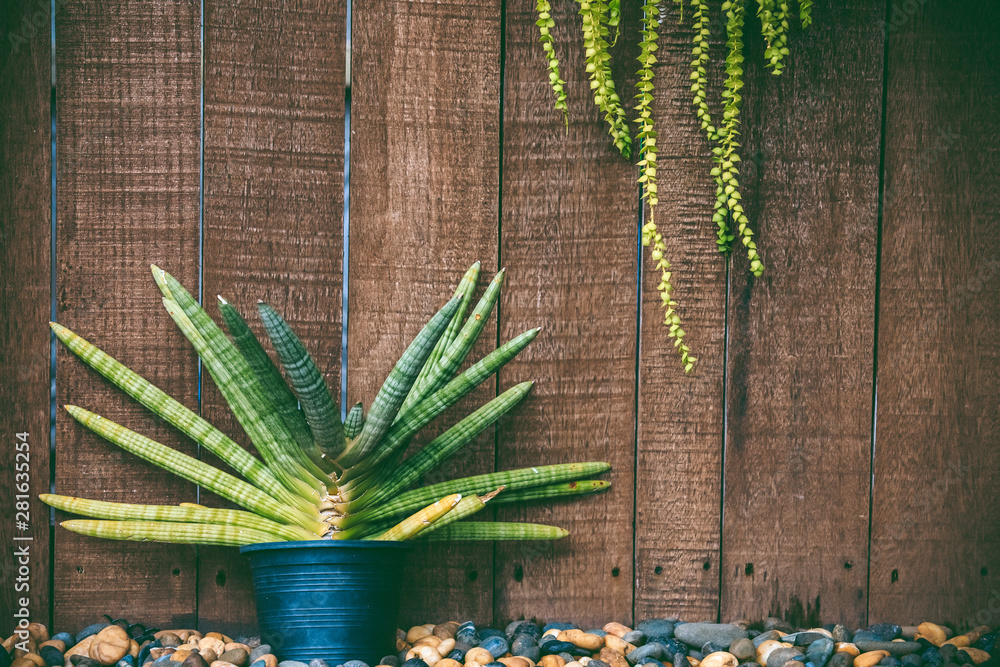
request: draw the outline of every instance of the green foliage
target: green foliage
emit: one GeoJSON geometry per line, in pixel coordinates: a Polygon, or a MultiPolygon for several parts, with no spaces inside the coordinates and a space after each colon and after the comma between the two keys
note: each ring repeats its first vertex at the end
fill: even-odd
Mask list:
{"type": "Polygon", "coordinates": [[[538,0],[537,5],[538,18],[536,22],[540,32],[540,39],[548,61],[549,81],[555,97],[554,109],[563,112],[564,120],[568,128],[568,114],[567,95],[565,91],[566,82],[561,78],[558,59],[555,53],[554,41],[550,31],[556,23],[551,15],[551,6],[548,0],[538,0]]]}
{"type": "Polygon", "coordinates": [[[295,332],[275,310],[261,303],[258,310],[303,409],[300,414],[291,390],[233,305],[220,298],[220,311],[236,343],[232,343],[176,279],[154,266],[152,270],[168,313],[195,348],[230,407],[265,461],[259,460],[188,409],[72,331],[53,323],[55,334],[74,354],[145,406],[220,457],[241,478],[150,439],[80,407],[66,406],[72,418],[104,439],[243,508],[224,511],[191,504],[176,506],[111,503],[46,494],[40,498],[52,507],[94,518],[64,522],[62,527],[81,534],[112,539],[241,546],[264,541],[323,539],[413,539],[434,534],[433,539],[556,539],[567,535],[561,528],[523,524],[467,529],[457,522],[481,510],[486,503],[509,489],[517,493],[510,501],[541,501],[605,490],[609,483],[588,479],[609,469],[607,463],[568,463],[492,473],[424,487],[416,486],[424,476],[511,410],[530,392],[530,381],[514,386],[468,415],[408,458],[403,457],[412,436],[508,363],[538,335],[539,329],[527,330],[459,373],[498,298],[505,273],[498,273],[471,314],[465,318],[479,274],[478,262],[466,273],[454,295],[415,338],[395,366],[365,415],[360,402],[351,409],[343,425],[329,387],[295,332]],[[336,467],[327,457],[309,458],[320,449],[331,458],[341,451],[336,467]]]}
{"type": "Polygon", "coordinates": [[[609,32],[607,25],[608,7],[604,0],[578,0],[583,27],[583,39],[587,64],[586,70],[590,78],[590,83],[596,106],[603,112],[615,145],[627,160],[631,155],[632,139],[627,123],[624,109],[616,92],[610,66],[611,56],[609,52],[607,39],[609,32]]]}

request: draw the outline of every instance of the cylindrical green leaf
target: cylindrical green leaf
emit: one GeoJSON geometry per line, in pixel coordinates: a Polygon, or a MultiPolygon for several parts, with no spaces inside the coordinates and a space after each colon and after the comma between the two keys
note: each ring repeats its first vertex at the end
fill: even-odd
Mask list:
{"type": "Polygon", "coordinates": [[[277,535],[235,526],[187,523],[128,521],[109,521],[83,519],[64,521],[59,525],[73,532],[89,536],[117,540],[140,541],[227,546],[242,546],[259,543],[287,541],[277,535]]]}
{"type": "Polygon", "coordinates": [[[335,458],[344,450],[345,442],[340,411],[330,392],[325,379],[299,338],[285,320],[268,304],[259,301],[258,309],[261,319],[298,398],[316,444],[325,456],[335,458]]]}
{"type": "Polygon", "coordinates": [[[585,495],[606,491],[611,487],[611,482],[604,480],[580,480],[575,481],[504,492],[493,501],[496,504],[506,504],[544,500],[548,500],[585,495]]]}
{"type": "Polygon", "coordinates": [[[298,401],[270,357],[238,311],[234,306],[219,296],[219,309],[227,328],[240,352],[246,360],[266,395],[275,407],[296,443],[317,466],[328,473],[333,471],[334,466],[323,458],[315,443],[304,414],[298,407],[298,401]]]}
{"type": "Polygon", "coordinates": [[[564,538],[570,533],[564,529],[542,524],[520,523],[486,522],[475,521],[454,523],[438,530],[426,533],[419,538],[431,541],[503,540],[555,540],[564,538]]]}
{"type": "Polygon", "coordinates": [[[48,505],[57,509],[79,515],[101,519],[122,521],[129,520],[230,525],[273,534],[287,540],[304,540],[317,539],[321,537],[298,526],[280,524],[253,513],[239,510],[221,509],[187,505],[181,506],[164,506],[106,502],[52,494],[40,494],[40,499],[48,505]]]}
{"type": "Polygon", "coordinates": [[[285,489],[273,472],[257,459],[201,417],[181,404],[151,383],[94,345],[68,329],[56,323],[49,324],[61,342],[85,363],[153,412],[209,450],[258,487],[262,492],[319,520],[319,514],[315,505],[285,489]]]}
{"type": "Polygon", "coordinates": [[[324,525],[287,506],[283,505],[241,480],[212,466],[132,431],[111,421],[77,406],[67,405],[66,409],[76,420],[105,439],[130,452],[193,483],[198,484],[243,507],[279,522],[299,525],[317,534],[322,534],[324,525]]]}

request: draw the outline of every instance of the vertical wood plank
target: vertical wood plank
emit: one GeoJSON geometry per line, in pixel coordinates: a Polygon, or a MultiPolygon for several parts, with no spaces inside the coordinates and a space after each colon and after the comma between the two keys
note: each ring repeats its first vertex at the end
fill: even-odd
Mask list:
{"type": "Polygon", "coordinates": [[[49,486],[49,424],[50,334],[47,324],[50,314],[50,194],[50,65],[49,12],[32,3],[6,3],[0,10],[0,81],[0,165],[0,252],[0,310],[4,315],[0,329],[0,395],[0,435],[3,439],[3,462],[0,468],[0,506],[7,508],[0,529],[3,557],[0,569],[5,586],[0,595],[0,618],[13,619],[24,598],[32,620],[49,622],[50,578],[49,545],[49,509],[37,499],[49,486]],[[19,571],[23,558],[31,573],[26,576],[19,571]]]}
{"type": "MultiPolygon", "coordinates": [[[[501,258],[511,278],[500,308],[500,338],[507,339],[531,327],[543,326],[541,334],[500,376],[502,388],[529,379],[537,383],[517,416],[499,428],[498,469],[587,460],[606,461],[613,465],[611,491],[578,502],[498,509],[498,520],[523,520],[560,525],[572,535],[555,543],[497,543],[495,622],[525,617],[566,620],[599,627],[610,620],[631,621],[633,604],[633,472],[634,468],[637,275],[636,249],[639,217],[639,193],[633,167],[617,154],[594,107],[585,73],[580,23],[572,4],[554,4],[555,40],[569,97],[570,118],[567,132],[561,114],[554,110],[532,2],[507,6],[501,258]]],[[[636,45],[638,5],[623,2],[625,22],[613,62],[617,86],[630,86],[636,45]]]]}
{"type": "MultiPolygon", "coordinates": [[[[216,0],[205,3],[205,67],[204,291],[207,310],[220,322],[216,294],[223,295],[241,311],[267,349],[271,349],[256,312],[257,299],[268,301],[295,329],[322,370],[335,397],[340,393],[343,175],[346,9],[344,1],[326,2],[307,1],[284,7],[254,0],[216,0]]],[[[204,547],[200,550],[199,623],[205,630],[247,632],[256,622],[248,562],[229,548],[204,547]]],[[[212,380],[205,375],[202,410],[207,419],[251,446],[212,380]]]]}
{"type": "MultiPolygon", "coordinates": [[[[189,407],[197,408],[197,368],[194,354],[165,311],[148,266],[155,261],[191,287],[198,281],[199,167],[200,10],[197,3],[173,2],[156,4],[105,0],[62,5],[56,17],[58,140],[58,321],[95,343],[189,407]]],[[[196,559],[193,546],[112,542],[83,537],[56,529],[55,627],[79,629],[104,613],[139,619],[151,624],[191,626],[195,613],[196,559]]],[[[57,417],[56,488],[59,493],[113,501],[173,503],[196,500],[196,488],[98,438],[61,412],[57,417]]],[[[62,347],[58,354],[58,404],[78,404],[186,453],[195,454],[195,446],[88,369],[62,347]]]]}
{"type": "Polygon", "coordinates": [[[791,61],[780,78],[763,69],[759,21],[747,20],[747,53],[743,159],[760,163],[741,178],[747,211],[768,270],[759,280],[749,275],[744,252],[734,249],[729,309],[728,426],[726,441],[721,619],[775,615],[806,626],[833,619],[848,624],[864,623],[866,607],[877,208],[881,113],[884,3],[843,0],[814,6],[814,26],[805,32],[793,28],[791,61]]]}
{"type": "MultiPolygon", "coordinates": [[[[413,337],[449,296],[469,264],[482,260],[484,283],[497,269],[501,4],[499,0],[449,0],[442,2],[395,0],[355,0],[353,7],[352,152],[349,300],[348,401],[364,401],[366,411],[388,372],[413,337]]],[[[410,557],[401,623],[444,621],[456,617],[488,621],[492,610],[492,547],[488,544],[464,544],[453,546],[429,545],[418,548],[410,557]]],[[[456,475],[491,471],[494,460],[493,439],[488,432],[444,470],[456,475]]],[[[468,410],[495,395],[489,381],[458,406],[468,410]]],[[[476,356],[491,348],[496,329],[489,325],[476,356]]]]}
{"type": "Polygon", "coordinates": [[[997,51],[1000,7],[988,1],[956,6],[937,3],[893,3],[889,21],[885,178],[878,351],[878,405],[875,452],[870,614],[872,621],[915,622],[931,620],[961,627],[1000,623],[1000,524],[996,485],[1000,470],[1000,340],[1000,267],[997,175],[1000,153],[995,139],[1000,123],[988,110],[1000,103],[1000,72],[983,54],[997,51]]]}
{"type": "MultiPolygon", "coordinates": [[[[643,277],[642,326],[640,346],[636,499],[636,620],[673,615],[689,619],[715,619],[719,606],[720,518],[722,486],[723,396],[727,259],[716,250],[712,206],[714,195],[709,147],[694,114],[690,93],[691,17],[687,7],[681,24],[673,7],[661,24],[656,76],[655,122],[658,130],[659,194],[656,222],[665,239],[672,268],[676,299],[688,343],[699,360],[693,373],[685,374],[664,325],[659,291],[660,272],[649,267],[648,253],[643,277]]],[[[713,86],[721,86],[721,68],[711,72],[713,86]]]]}

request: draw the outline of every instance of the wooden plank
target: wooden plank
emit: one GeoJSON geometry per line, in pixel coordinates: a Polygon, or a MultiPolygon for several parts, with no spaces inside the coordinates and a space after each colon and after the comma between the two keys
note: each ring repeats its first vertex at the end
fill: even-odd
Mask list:
{"type": "MultiPolygon", "coordinates": [[[[533,2],[507,6],[501,256],[511,280],[501,304],[500,333],[504,340],[533,326],[544,327],[536,341],[501,373],[501,388],[530,379],[537,383],[516,417],[499,428],[498,470],[571,461],[597,460],[612,463],[612,491],[579,502],[497,510],[498,518],[552,523],[571,530],[571,536],[556,543],[497,543],[495,620],[499,623],[520,617],[565,620],[598,627],[613,619],[631,622],[633,603],[633,471],[634,467],[637,274],[636,248],[639,214],[639,195],[634,168],[617,154],[593,104],[585,74],[579,20],[572,4],[554,4],[555,38],[563,79],[568,82],[570,121],[567,131],[560,113],[553,110],[544,54],[539,43],[533,2]]],[[[624,2],[622,36],[615,54],[634,54],[638,5],[624,2]]],[[[630,55],[618,55],[613,61],[616,82],[627,86],[634,63],[630,55]]]]}
{"type": "MultiPolygon", "coordinates": [[[[145,4],[107,0],[89,3],[66,3],[57,14],[58,320],[101,347],[191,408],[197,408],[197,368],[195,355],[163,309],[160,294],[150,275],[149,263],[157,263],[190,287],[198,284],[199,176],[200,9],[196,3],[145,4]]],[[[107,613],[163,626],[191,626],[195,611],[196,559],[194,547],[112,542],[82,537],[56,529],[55,627],[78,629],[107,613]]],[[[175,503],[196,500],[196,488],[124,452],[83,429],[61,411],[57,418],[56,489],[60,493],[114,501],[175,503]]],[[[60,347],[57,372],[59,404],[76,403],[191,455],[196,447],[111,386],[60,347]]]]}
{"type": "Polygon", "coordinates": [[[988,1],[956,7],[934,3],[894,6],[889,22],[885,178],[878,351],[878,406],[875,454],[870,613],[872,621],[917,622],[931,619],[957,628],[1000,622],[1000,525],[996,484],[1000,471],[1000,400],[1000,343],[996,335],[1000,322],[1000,257],[995,240],[1000,232],[996,168],[1000,154],[995,140],[1000,121],[984,111],[1000,102],[1000,76],[994,66],[979,57],[999,47],[1000,7],[988,1]]]}
{"type": "Polygon", "coordinates": [[[726,620],[777,615],[803,626],[832,620],[854,625],[864,623],[866,607],[876,244],[884,3],[852,0],[814,5],[814,26],[805,32],[794,29],[789,64],[780,79],[762,68],[763,48],[757,19],[748,20],[743,158],[760,164],[741,178],[747,211],[768,270],[761,279],[752,279],[744,253],[736,249],[732,267],[729,309],[728,424],[726,440],[721,618],[726,620]]]}
{"type": "MultiPolygon", "coordinates": [[[[240,309],[261,340],[267,340],[255,311],[258,298],[275,307],[296,330],[323,371],[335,397],[340,394],[344,100],[346,3],[342,2],[301,2],[293,10],[254,0],[220,0],[205,3],[205,63],[204,291],[207,309],[219,322],[216,294],[223,295],[240,309]]],[[[248,632],[256,622],[248,562],[229,548],[201,548],[199,565],[199,623],[202,629],[236,633],[248,632]]],[[[202,407],[205,418],[250,445],[211,379],[205,377],[202,407]]]]}
{"type": "Polygon", "coordinates": [[[0,10],[0,35],[6,37],[0,45],[0,77],[5,82],[0,91],[0,184],[0,311],[5,315],[0,326],[0,355],[6,362],[0,366],[0,430],[5,454],[1,470],[0,505],[7,509],[0,530],[0,541],[4,544],[0,576],[6,584],[0,596],[0,617],[11,620],[22,608],[23,597],[31,619],[48,623],[50,614],[49,509],[36,498],[49,489],[49,433],[50,332],[46,324],[50,316],[51,171],[49,12],[32,3],[6,3],[0,10]],[[27,574],[19,571],[22,564],[28,568],[27,574]]]}
{"type": "MultiPolygon", "coordinates": [[[[659,194],[656,221],[668,247],[678,308],[689,345],[699,360],[695,372],[685,375],[663,324],[660,294],[656,288],[661,276],[645,257],[640,348],[636,498],[636,619],[674,615],[689,619],[714,619],[719,611],[720,520],[722,484],[723,392],[727,259],[716,250],[712,206],[714,197],[709,146],[693,112],[690,89],[691,17],[687,7],[680,25],[673,7],[661,24],[656,77],[655,122],[658,126],[659,194]]],[[[712,68],[712,86],[721,85],[721,68],[712,68]]]]}
{"type": "MultiPolygon", "coordinates": [[[[498,0],[427,2],[356,0],[353,6],[352,146],[348,394],[350,403],[363,399],[366,409],[406,345],[447,298],[468,266],[481,259],[485,283],[497,268],[501,4],[498,0]]],[[[401,624],[432,622],[460,617],[488,621],[492,610],[492,548],[487,544],[423,547],[409,558],[401,624]]],[[[492,470],[494,459],[493,437],[486,433],[444,472],[474,474],[492,470]]],[[[495,395],[492,383],[487,383],[457,407],[466,411],[495,395]]],[[[490,324],[475,357],[492,348],[496,329],[490,324]]]]}

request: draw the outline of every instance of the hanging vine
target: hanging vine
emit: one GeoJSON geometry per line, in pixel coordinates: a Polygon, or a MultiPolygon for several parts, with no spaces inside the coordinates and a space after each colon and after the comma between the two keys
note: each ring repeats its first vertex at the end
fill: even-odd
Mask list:
{"type": "MultiPolygon", "coordinates": [[[[743,207],[739,178],[744,49],[743,32],[746,19],[746,0],[724,0],[720,9],[726,32],[724,71],[726,76],[720,96],[722,115],[717,125],[713,120],[709,99],[708,71],[711,61],[711,16],[707,0],[689,0],[693,15],[692,32],[691,93],[696,116],[712,152],[711,174],[716,186],[712,221],[717,225],[716,244],[720,252],[728,254],[737,235],[747,254],[750,272],[760,277],[765,268],[743,207]]],[[[635,101],[638,180],[650,211],[642,227],[642,245],[648,248],[653,266],[662,275],[658,287],[664,313],[664,322],[686,372],[691,371],[696,360],[690,352],[672,294],[674,289],[666,245],[654,219],[657,206],[657,131],[654,125],[654,82],[661,0],[643,0],[635,101]]],[[[631,157],[633,139],[628,127],[626,114],[614,85],[609,48],[618,42],[622,21],[620,0],[577,0],[582,21],[586,68],[596,107],[603,113],[615,146],[627,158],[631,157]]],[[[795,17],[788,0],[756,0],[761,32],[765,42],[765,65],[776,75],[782,74],[788,52],[789,17],[795,17]]],[[[537,0],[538,22],[543,48],[549,64],[549,80],[556,98],[555,108],[568,117],[565,83],[561,78],[551,30],[555,25],[549,0],[537,0]]],[[[798,0],[798,17],[803,29],[812,24],[812,0],[798,0]]],[[[683,22],[684,0],[674,0],[683,22]]]]}

